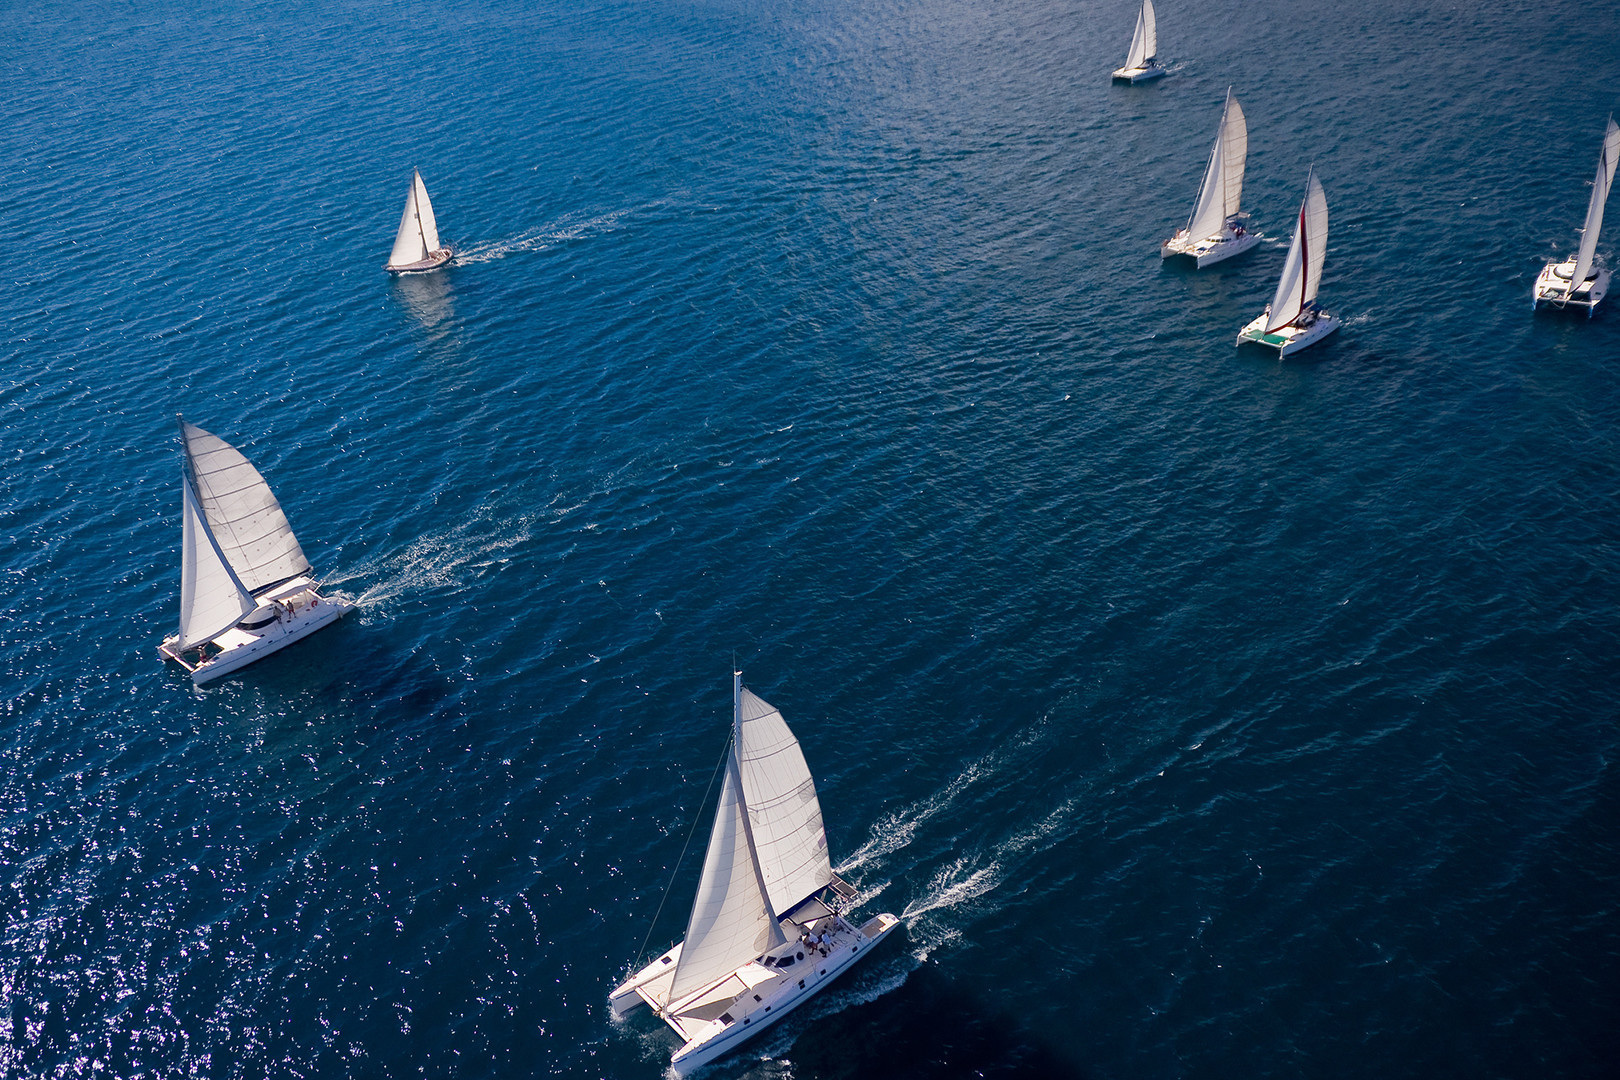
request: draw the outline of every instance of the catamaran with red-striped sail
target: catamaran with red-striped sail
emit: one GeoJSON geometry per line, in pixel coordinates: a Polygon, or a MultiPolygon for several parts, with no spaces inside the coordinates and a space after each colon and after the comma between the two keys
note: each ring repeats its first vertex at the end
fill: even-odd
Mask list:
{"type": "Polygon", "coordinates": [[[1316,302],[1328,234],[1328,210],[1324,192],[1312,167],[1308,175],[1305,198],[1300,208],[1292,241],[1277,290],[1265,313],[1239,331],[1236,343],[1240,346],[1246,342],[1264,345],[1276,349],[1283,358],[1320,340],[1339,328],[1340,320],[1323,312],[1316,302]]]}

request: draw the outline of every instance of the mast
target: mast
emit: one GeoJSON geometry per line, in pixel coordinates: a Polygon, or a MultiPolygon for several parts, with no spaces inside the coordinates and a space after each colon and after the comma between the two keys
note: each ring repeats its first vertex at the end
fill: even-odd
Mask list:
{"type": "Polygon", "coordinates": [[[1296,221],[1296,228],[1277,290],[1272,301],[1265,328],[1267,334],[1293,322],[1315,298],[1325,254],[1328,220],[1325,196],[1312,166],[1307,182],[1307,190],[1296,221]]]}
{"type": "Polygon", "coordinates": [[[1246,125],[1242,111],[1229,88],[1221,120],[1197,200],[1185,229],[1191,241],[1223,233],[1228,218],[1239,211],[1247,141],[1246,125]]]}
{"type": "Polygon", "coordinates": [[[1582,236],[1566,297],[1572,297],[1591,269],[1606,202],[1620,156],[1620,129],[1611,116],[1608,122],[1590,198],[1588,210],[1582,229],[1582,236]]]}
{"type": "Polygon", "coordinates": [[[764,880],[745,797],[737,746],[743,696],[739,673],[734,673],[734,720],[732,744],[728,750],[723,781],[702,872],[683,943],[670,986],[666,1012],[677,1012],[684,1001],[763,953],[786,942],[764,880]]]}
{"type": "Polygon", "coordinates": [[[1155,18],[1151,0],[1143,0],[1125,65],[1126,69],[1141,67],[1148,60],[1152,59],[1156,54],[1156,39],[1155,18]]]}

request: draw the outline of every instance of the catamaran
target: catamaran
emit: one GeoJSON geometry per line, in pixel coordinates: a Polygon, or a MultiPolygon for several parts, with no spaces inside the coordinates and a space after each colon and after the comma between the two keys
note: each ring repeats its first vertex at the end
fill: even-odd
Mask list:
{"type": "Polygon", "coordinates": [[[1325,195],[1312,167],[1308,175],[1306,195],[1300,209],[1294,234],[1277,291],[1265,312],[1239,332],[1236,344],[1250,342],[1278,349],[1279,357],[1285,357],[1318,341],[1335,331],[1340,324],[1338,319],[1323,312],[1315,301],[1323,265],[1328,231],[1328,212],[1325,195]]]}
{"type": "Polygon", "coordinates": [[[1577,254],[1573,259],[1544,266],[1533,287],[1533,309],[1544,302],[1561,309],[1571,305],[1586,308],[1588,318],[1606,293],[1610,280],[1610,270],[1594,265],[1595,251],[1606,202],[1620,157],[1620,128],[1611,116],[1608,122],[1577,254]]]}
{"type": "Polygon", "coordinates": [[[413,169],[413,179],[408,194],[402,219],[389,260],[384,269],[391,273],[413,273],[430,271],[444,265],[452,258],[453,252],[448,246],[441,246],[433,210],[423,181],[418,170],[413,169]]]}
{"type": "Polygon", "coordinates": [[[1161,257],[1188,256],[1201,268],[1242,253],[1258,243],[1259,237],[1245,228],[1240,208],[1247,148],[1246,121],[1242,109],[1229,88],[1221,121],[1197,200],[1186,226],[1161,244],[1161,257]]]}
{"type": "Polygon", "coordinates": [[[614,1015],[621,1018],[644,1001],[685,1041],[670,1062],[675,1073],[683,1076],[738,1047],[832,982],[900,925],[893,914],[878,914],[857,927],[843,911],[856,891],[832,872],[815,785],[799,745],[778,710],[743,687],[739,671],[734,673],[732,734],[723,764],[724,776],[700,881],[684,939],[619,985],[609,996],[614,1015]]]}
{"type": "Polygon", "coordinates": [[[1159,65],[1156,59],[1156,21],[1152,0],[1143,0],[1126,61],[1123,67],[1112,72],[1112,79],[1135,83],[1160,77],[1166,74],[1166,69],[1159,65]]]}
{"type": "Polygon", "coordinates": [[[161,643],[159,653],[184,667],[197,685],[230,673],[330,624],[354,607],[348,600],[320,595],[311,569],[281,507],[262,476],[240,452],[220,438],[179,418],[184,449],[181,605],[179,630],[161,643]]]}

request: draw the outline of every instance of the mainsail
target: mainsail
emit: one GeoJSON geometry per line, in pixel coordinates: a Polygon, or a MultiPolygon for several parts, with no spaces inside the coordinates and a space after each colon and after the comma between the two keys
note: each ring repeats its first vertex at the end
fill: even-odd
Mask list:
{"type": "Polygon", "coordinates": [[[215,548],[246,592],[253,593],[310,571],[310,567],[280,505],[261,475],[233,446],[181,418],[180,424],[196,500],[215,548]]]}
{"type": "Polygon", "coordinates": [[[744,688],[740,696],[737,753],[744,796],[763,879],[773,911],[784,912],[829,884],[833,878],[815,785],[799,744],[777,709],[744,688]]]}
{"type": "Polygon", "coordinates": [[[1217,235],[1223,232],[1227,220],[1240,211],[1247,144],[1246,120],[1240,106],[1229,88],[1221,122],[1197,201],[1187,226],[1188,239],[1197,240],[1217,235]]]}
{"type": "Polygon", "coordinates": [[[426,188],[418,171],[413,168],[413,179],[394,246],[389,259],[389,266],[406,266],[423,261],[440,248],[436,222],[426,188]]]}
{"type": "Polygon", "coordinates": [[[1582,237],[1569,287],[1570,294],[1587,278],[1592,266],[1606,202],[1620,157],[1620,128],[1611,116],[1608,123],[1582,233],[1582,237]]]}
{"type": "Polygon", "coordinates": [[[236,623],[254,608],[253,598],[226,561],[207,525],[189,482],[183,482],[182,582],[178,649],[192,649],[210,640],[236,623]]]}
{"type": "Polygon", "coordinates": [[[1314,166],[1308,176],[1306,196],[1301,206],[1293,238],[1265,329],[1269,333],[1292,323],[1316,296],[1323,263],[1328,232],[1328,212],[1324,192],[1314,173],[1314,166]]]}
{"type": "Polygon", "coordinates": [[[734,724],[732,745],[727,754],[725,775],[696,898],[667,1000],[675,1003],[786,941],[778,917],[831,882],[832,874],[815,786],[800,747],[777,709],[742,687],[739,674],[734,677],[734,724]]]}
{"type": "Polygon", "coordinates": [[[1137,68],[1156,56],[1156,27],[1154,11],[1151,0],[1143,0],[1125,65],[1125,69],[1137,68]]]}

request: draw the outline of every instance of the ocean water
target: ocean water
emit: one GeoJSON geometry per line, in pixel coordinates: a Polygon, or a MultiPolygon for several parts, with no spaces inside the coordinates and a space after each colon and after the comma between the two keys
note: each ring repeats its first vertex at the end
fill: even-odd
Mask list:
{"type": "MultiPolygon", "coordinates": [[[[1606,115],[1620,103],[1620,9],[1605,3],[1161,3],[1161,82],[1111,86],[1134,22],[1134,0],[335,3],[134,0],[0,10],[0,215],[10,239],[0,311],[0,1075],[8,1077],[658,1077],[676,1040],[651,1016],[613,1023],[605,999],[642,946],[679,938],[700,862],[706,785],[728,729],[732,665],[793,724],[818,780],[835,866],[905,931],[834,988],[712,1072],[722,1078],[1606,1076],[1620,1057],[1620,307],[1587,318],[1531,313],[1528,290],[1542,262],[1573,252],[1606,115]],[[180,476],[176,411],[239,445],[270,479],[324,581],[363,610],[297,647],[200,691],[153,650],[177,618],[180,476]],[[1231,344],[1273,292],[1308,167],[1315,163],[1333,215],[1321,300],[1345,326],[1289,362],[1231,344]],[[1264,245],[1202,273],[1161,264],[1156,244],[1186,220],[1228,85],[1251,125],[1246,201],[1264,245]],[[457,264],[430,277],[382,274],[412,167],[421,168],[457,264]]],[[[1620,264],[1620,209],[1599,255],[1620,264]]]]}

